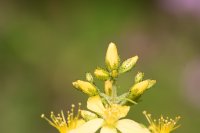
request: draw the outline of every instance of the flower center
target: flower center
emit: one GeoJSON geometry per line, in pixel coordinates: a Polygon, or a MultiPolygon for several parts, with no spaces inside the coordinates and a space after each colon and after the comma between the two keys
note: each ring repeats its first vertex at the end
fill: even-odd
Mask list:
{"type": "Polygon", "coordinates": [[[115,126],[115,124],[121,117],[121,111],[120,107],[122,106],[115,104],[113,104],[111,105],[105,109],[104,114],[103,112],[103,117],[105,121],[105,125],[108,126],[115,126]]]}

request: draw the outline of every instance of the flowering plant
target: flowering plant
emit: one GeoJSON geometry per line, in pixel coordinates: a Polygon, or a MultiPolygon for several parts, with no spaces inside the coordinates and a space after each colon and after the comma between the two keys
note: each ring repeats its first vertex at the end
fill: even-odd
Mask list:
{"type": "Polygon", "coordinates": [[[75,115],[75,105],[72,105],[71,110],[67,112],[67,116],[66,119],[62,110],[56,117],[52,111],[50,116],[51,120],[46,117],[42,113],[41,117],[45,119],[61,133],[95,133],[99,131],[102,133],[169,133],[180,126],[175,126],[180,117],[176,117],[175,120],[162,117],[157,120],[151,118],[151,114],[149,114],[145,111],[143,112],[148,121],[150,125],[147,127],[133,120],[125,118],[130,110],[130,107],[138,103],[141,97],[149,88],[153,87],[156,82],[156,80],[147,79],[143,81],[144,73],[140,72],[137,73],[134,80],[134,84],[130,88],[128,91],[121,95],[117,93],[118,88],[116,83],[119,76],[131,70],[135,65],[139,57],[137,56],[132,57],[120,63],[120,57],[119,57],[116,45],[114,43],[110,43],[107,50],[105,61],[106,68],[99,67],[94,70],[94,74],[95,78],[104,82],[104,92],[101,92],[99,88],[95,84],[94,79],[91,73],[86,73],[86,81],[78,80],[72,83],[75,88],[80,91],[89,96],[87,102],[87,106],[88,110],[84,110],[80,109],[80,103],[79,105],[77,115],[75,115]]]}

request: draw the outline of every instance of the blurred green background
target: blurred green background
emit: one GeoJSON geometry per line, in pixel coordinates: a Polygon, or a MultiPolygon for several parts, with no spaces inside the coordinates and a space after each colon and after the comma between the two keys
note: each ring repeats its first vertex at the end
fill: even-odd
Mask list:
{"type": "Polygon", "coordinates": [[[142,102],[132,108],[129,117],[139,122],[148,124],[141,111],[146,110],[151,113],[157,118],[161,114],[173,117],[180,115],[182,118],[180,122],[181,127],[174,132],[179,133],[200,132],[200,114],[200,9],[200,5],[198,0],[157,0],[123,1],[119,0],[103,1],[83,1],[45,0],[6,0],[0,2],[0,112],[1,116],[0,127],[0,133],[54,133],[58,132],[39,116],[43,113],[48,115],[51,110],[58,112],[62,109],[66,110],[70,108],[71,103],[75,103],[82,102],[84,109],[87,97],[73,88],[71,83],[77,79],[85,79],[85,72],[92,72],[98,66],[104,66],[104,59],[107,47],[111,41],[117,44],[122,60],[138,54],[140,58],[136,67],[131,73],[123,75],[119,80],[120,89],[120,93],[126,91],[133,83],[134,75],[139,71],[145,72],[145,78],[150,78],[158,80],[156,86],[146,93],[142,98],[142,102]]]}

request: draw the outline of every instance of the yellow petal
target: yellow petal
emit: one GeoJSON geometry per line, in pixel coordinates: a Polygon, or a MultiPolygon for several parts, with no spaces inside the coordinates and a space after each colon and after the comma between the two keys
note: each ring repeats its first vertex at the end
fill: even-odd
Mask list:
{"type": "Polygon", "coordinates": [[[81,115],[86,121],[91,120],[97,118],[97,115],[89,111],[85,110],[81,110],[81,115]]]}
{"type": "Polygon", "coordinates": [[[104,120],[99,118],[98,118],[91,120],[82,125],[74,130],[72,130],[68,133],[95,133],[102,125],[104,120]]]}
{"type": "Polygon", "coordinates": [[[76,127],[78,127],[84,124],[86,122],[82,119],[81,119],[77,121],[77,123],[76,127]]]}
{"type": "Polygon", "coordinates": [[[102,115],[105,109],[103,105],[100,97],[98,96],[94,96],[89,98],[88,99],[87,104],[87,108],[91,110],[92,111],[96,112],[97,114],[102,115]]]}
{"type": "Polygon", "coordinates": [[[123,120],[119,120],[116,124],[117,129],[121,132],[124,133],[150,133],[150,131],[146,128],[142,126],[138,123],[132,120],[128,119],[121,119],[123,120]]]}
{"type": "Polygon", "coordinates": [[[117,132],[116,128],[112,128],[107,126],[103,127],[102,126],[100,133],[117,133],[117,132]]]}
{"type": "Polygon", "coordinates": [[[119,119],[124,117],[127,116],[128,113],[130,109],[130,106],[118,106],[117,108],[119,112],[119,119]]]}

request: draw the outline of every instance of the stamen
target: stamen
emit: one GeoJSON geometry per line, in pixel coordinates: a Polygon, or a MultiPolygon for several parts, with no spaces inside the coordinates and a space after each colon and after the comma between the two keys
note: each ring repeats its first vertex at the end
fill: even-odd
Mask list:
{"type": "Polygon", "coordinates": [[[51,112],[51,116],[50,116],[52,120],[55,124],[55,125],[59,126],[59,124],[58,120],[54,114],[55,113],[51,112]]]}
{"type": "Polygon", "coordinates": [[[62,109],[60,114],[59,112],[56,117],[52,111],[50,114],[50,116],[51,120],[44,116],[46,115],[42,114],[41,117],[41,118],[46,119],[44,120],[48,121],[48,123],[56,128],[61,132],[59,133],[66,133],[68,130],[76,128],[77,124],[77,120],[79,119],[80,112],[79,114],[80,110],[80,105],[81,105],[79,102],[79,106],[78,111],[76,116],[74,116],[74,110],[75,106],[76,105],[72,104],[72,107],[70,111],[67,111],[67,122],[64,115],[63,111],[62,109]]]}
{"type": "Polygon", "coordinates": [[[143,113],[147,119],[150,125],[149,128],[153,133],[168,133],[175,129],[179,127],[179,125],[177,126],[175,126],[178,121],[180,118],[180,116],[176,117],[174,120],[169,118],[169,117],[164,118],[161,114],[161,116],[159,120],[158,118],[158,123],[155,119],[153,120],[152,121],[151,114],[147,114],[146,110],[145,112],[144,110],[143,113]]]}
{"type": "Polygon", "coordinates": [[[73,103],[71,106],[71,114],[70,112],[71,119],[74,119],[74,111],[75,105],[73,103]]]}
{"type": "Polygon", "coordinates": [[[78,110],[77,117],[80,117],[81,113],[81,103],[78,103],[78,110]]]}
{"type": "Polygon", "coordinates": [[[42,118],[46,120],[46,122],[47,120],[49,124],[55,127],[57,126],[43,114],[42,113],[41,118],[42,118]]]}
{"type": "Polygon", "coordinates": [[[64,115],[63,110],[61,110],[62,120],[63,118],[64,123],[66,123],[66,121],[64,115]]]}

